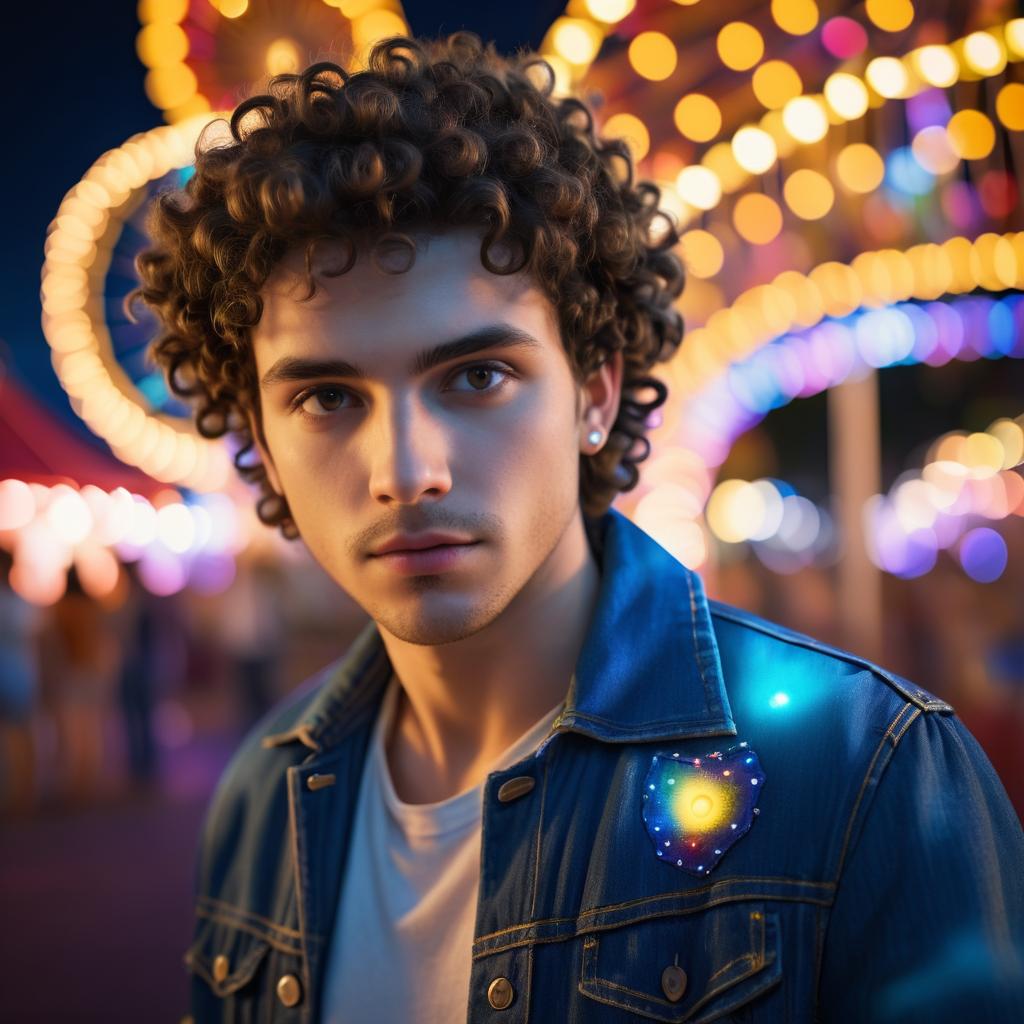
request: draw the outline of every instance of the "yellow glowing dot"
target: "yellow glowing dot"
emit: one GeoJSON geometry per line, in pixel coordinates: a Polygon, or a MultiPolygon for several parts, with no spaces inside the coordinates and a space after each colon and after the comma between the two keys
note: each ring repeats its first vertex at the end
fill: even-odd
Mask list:
{"type": "Polygon", "coordinates": [[[721,184],[716,174],[706,167],[696,165],[686,167],[681,171],[677,179],[677,190],[683,200],[698,209],[707,210],[717,205],[721,198],[721,184]]]}
{"type": "Polygon", "coordinates": [[[596,26],[583,19],[562,17],[558,19],[552,29],[552,42],[557,53],[572,64],[585,65],[593,61],[600,47],[601,35],[596,26]]]}
{"type": "Polygon", "coordinates": [[[636,0],[586,0],[586,7],[590,14],[598,20],[610,24],[614,24],[632,12],[636,5],[636,0]]]}
{"type": "Polygon", "coordinates": [[[180,23],[188,12],[189,0],[140,0],[137,7],[137,13],[140,23],[144,25],[153,22],[161,22],[180,23]]]}
{"type": "Polygon", "coordinates": [[[953,115],[947,126],[950,143],[955,153],[963,159],[971,160],[982,159],[990,154],[995,144],[995,131],[991,121],[981,111],[969,110],[960,111],[953,115]]]}
{"type": "Polygon", "coordinates": [[[143,64],[149,68],[162,67],[183,62],[189,51],[189,39],[179,24],[164,22],[145,25],[136,36],[136,51],[143,64]]]}
{"type": "Polygon", "coordinates": [[[770,110],[781,108],[790,100],[801,94],[803,86],[799,75],[793,66],[781,60],[769,60],[757,67],[752,76],[752,85],[755,96],[764,107],[770,110]]]}
{"type": "Polygon", "coordinates": [[[800,169],[791,174],[784,184],[784,197],[787,204],[796,215],[806,220],[815,220],[827,215],[834,202],[834,191],[831,184],[825,176],[811,169],[800,169]]]}
{"type": "Polygon", "coordinates": [[[909,86],[909,78],[906,67],[900,60],[892,57],[878,57],[869,62],[865,71],[865,77],[873,89],[881,96],[888,98],[898,98],[905,95],[909,86]]]}
{"type": "Polygon", "coordinates": [[[147,96],[154,105],[163,109],[177,107],[189,99],[197,90],[198,84],[194,72],[183,62],[165,67],[153,68],[146,75],[144,86],[147,96]]]}
{"type": "Polygon", "coordinates": [[[748,70],[756,65],[761,59],[764,53],[764,43],[761,35],[756,28],[746,22],[736,21],[723,26],[717,37],[717,46],[719,57],[728,68],[738,71],[748,70]]]}
{"type": "Polygon", "coordinates": [[[826,80],[823,91],[826,100],[837,113],[847,120],[854,120],[862,116],[868,108],[868,92],[863,82],[854,75],[838,71],[826,80]]]}
{"type": "Polygon", "coordinates": [[[1007,22],[1004,28],[1006,44],[1011,53],[1016,57],[1024,57],[1024,18],[1018,18],[1007,22]]]}
{"type": "Polygon", "coordinates": [[[739,165],[751,173],[757,174],[764,173],[775,163],[777,156],[775,142],[769,134],[761,129],[751,126],[744,126],[737,131],[732,140],[732,147],[735,158],[739,165]]]}
{"type": "Polygon", "coordinates": [[[822,103],[815,97],[803,96],[794,99],[787,103],[782,112],[784,126],[789,133],[800,142],[811,143],[818,141],[826,135],[829,126],[827,117],[822,103]]]}
{"type": "Polygon", "coordinates": [[[1024,130],[1024,84],[1018,83],[1008,83],[1001,88],[996,99],[996,111],[1000,121],[1006,128],[1017,131],[1024,130]]]}
{"type": "Polygon", "coordinates": [[[958,80],[960,72],[958,61],[950,47],[943,45],[928,45],[913,51],[910,55],[911,62],[916,72],[928,85],[944,88],[950,86],[958,80]]]}
{"type": "Polygon", "coordinates": [[[629,113],[624,112],[613,115],[604,125],[602,130],[604,135],[611,138],[622,138],[629,146],[634,162],[640,161],[647,155],[650,145],[650,135],[644,123],[637,117],[629,113]]]}
{"type": "Polygon", "coordinates": [[[977,31],[967,36],[963,43],[963,55],[965,62],[972,70],[979,74],[988,76],[998,74],[1006,66],[1006,55],[1000,42],[994,35],[984,31],[977,31]]]}
{"type": "Polygon", "coordinates": [[[271,75],[293,73],[299,71],[300,57],[296,44],[290,39],[286,37],[281,37],[270,43],[267,50],[265,62],[267,72],[271,75]]]}
{"type": "Polygon", "coordinates": [[[194,93],[190,98],[174,107],[165,110],[165,118],[170,123],[177,123],[200,114],[210,113],[211,107],[209,100],[201,94],[194,93]]]}
{"type": "Polygon", "coordinates": [[[744,240],[756,245],[768,244],[777,237],[782,228],[783,220],[782,213],[777,203],[769,197],[759,193],[749,193],[740,197],[733,210],[733,223],[737,232],[744,240]]]}
{"type": "Polygon", "coordinates": [[[953,149],[946,129],[938,124],[923,128],[914,138],[911,146],[914,157],[920,165],[932,174],[941,175],[952,171],[957,165],[960,159],[953,149]]]}
{"type": "Polygon", "coordinates": [[[352,23],[352,38],[356,48],[363,48],[368,47],[380,40],[393,35],[404,35],[407,31],[407,25],[401,16],[393,11],[385,9],[378,9],[367,12],[352,23]]]}
{"type": "Polygon", "coordinates": [[[891,32],[900,32],[911,24],[914,14],[913,5],[907,0],[866,0],[865,11],[871,22],[881,30],[891,32]]]}
{"type": "Polygon", "coordinates": [[[838,155],[836,168],[840,182],[849,192],[863,194],[871,192],[878,188],[884,177],[884,163],[880,155],[872,146],[862,143],[855,143],[845,147],[838,155]]]}
{"type": "Polygon", "coordinates": [[[702,94],[692,93],[682,98],[677,104],[674,111],[674,122],[678,131],[685,137],[697,142],[706,142],[715,137],[720,130],[722,122],[721,114],[718,106],[712,99],[702,94]]]}
{"type": "Polygon", "coordinates": [[[718,239],[708,231],[696,229],[687,232],[681,236],[680,245],[683,261],[687,271],[695,277],[705,279],[712,277],[721,269],[724,261],[724,251],[718,239]]]}
{"type": "Polygon", "coordinates": [[[669,37],[658,31],[645,31],[636,36],[629,45],[628,52],[629,61],[634,70],[643,77],[653,81],[660,81],[669,77],[675,70],[677,63],[677,53],[675,45],[669,37]]]}
{"type": "Polygon", "coordinates": [[[694,815],[700,817],[705,817],[712,811],[713,803],[709,797],[703,795],[697,797],[692,801],[691,808],[694,815]]]}
{"type": "Polygon", "coordinates": [[[817,7],[813,0],[771,0],[771,14],[776,24],[784,31],[792,35],[805,35],[813,30],[818,23],[819,15],[817,7]]]}
{"type": "Polygon", "coordinates": [[[720,142],[710,148],[701,159],[701,164],[713,172],[719,180],[722,191],[731,193],[737,190],[748,180],[749,175],[737,162],[730,143],[720,142]]]}
{"type": "Polygon", "coordinates": [[[248,8],[248,0],[216,0],[215,4],[211,1],[211,5],[215,7],[224,17],[231,19],[237,18],[244,14],[248,8]]]}

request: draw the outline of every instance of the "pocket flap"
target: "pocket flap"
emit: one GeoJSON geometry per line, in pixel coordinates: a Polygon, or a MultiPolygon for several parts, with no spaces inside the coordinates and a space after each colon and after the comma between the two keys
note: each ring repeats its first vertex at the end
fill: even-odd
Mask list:
{"type": "Polygon", "coordinates": [[[655,1021],[707,1023],[743,1005],[779,982],[781,975],[778,914],[748,903],[723,904],[699,913],[647,919],[583,937],[580,993],[602,1003],[613,1005],[655,1021]]]}
{"type": "Polygon", "coordinates": [[[269,942],[255,934],[219,920],[206,919],[195,941],[186,953],[184,959],[188,968],[206,981],[216,995],[223,996],[236,992],[252,979],[270,947],[269,942]]]}

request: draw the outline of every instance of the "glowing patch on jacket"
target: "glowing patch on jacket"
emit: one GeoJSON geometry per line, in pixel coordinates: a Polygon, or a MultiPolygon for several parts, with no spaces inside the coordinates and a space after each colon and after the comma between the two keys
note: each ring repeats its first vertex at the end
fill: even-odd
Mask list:
{"type": "Polygon", "coordinates": [[[708,874],[737,840],[748,831],[759,810],[756,806],[765,778],[756,753],[744,742],[723,752],[714,751],[702,758],[681,757],[678,753],[653,755],[651,766],[644,781],[642,808],[643,821],[659,858],[679,868],[701,876],[708,874]]]}

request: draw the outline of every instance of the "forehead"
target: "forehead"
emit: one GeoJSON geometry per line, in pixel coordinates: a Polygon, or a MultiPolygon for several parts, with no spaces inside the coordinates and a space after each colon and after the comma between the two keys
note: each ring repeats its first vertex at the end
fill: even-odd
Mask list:
{"type": "MultiPolygon", "coordinates": [[[[480,262],[480,234],[470,231],[411,234],[416,247],[411,267],[407,249],[385,250],[374,259],[369,247],[357,249],[355,266],[334,278],[322,272],[341,260],[344,251],[327,243],[318,247],[312,266],[317,287],[314,297],[304,300],[308,290],[304,250],[290,250],[269,277],[261,293],[265,307],[253,335],[258,362],[282,352],[282,343],[301,343],[303,348],[368,348],[380,352],[461,336],[484,324],[502,320],[545,340],[558,340],[557,314],[552,304],[528,273],[494,274],[480,262]]],[[[494,257],[499,263],[505,256],[499,250],[494,257]]]]}

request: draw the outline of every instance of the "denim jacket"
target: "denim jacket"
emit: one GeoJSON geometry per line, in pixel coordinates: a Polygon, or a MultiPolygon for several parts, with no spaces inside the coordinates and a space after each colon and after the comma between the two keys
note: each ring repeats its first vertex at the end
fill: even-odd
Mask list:
{"type": "MultiPolygon", "coordinates": [[[[990,761],[947,702],[865,660],[704,597],[700,579],[615,509],[586,523],[602,576],[598,604],[553,732],[532,755],[484,781],[479,894],[466,1018],[472,1024],[679,1022],[900,1022],[1018,1024],[1024,1020],[1024,833],[990,761]]],[[[195,1022],[317,1022],[364,756],[391,665],[372,621],[344,657],[317,675],[248,737],[222,778],[204,825],[198,865],[195,935],[188,953],[195,1022]]]]}

